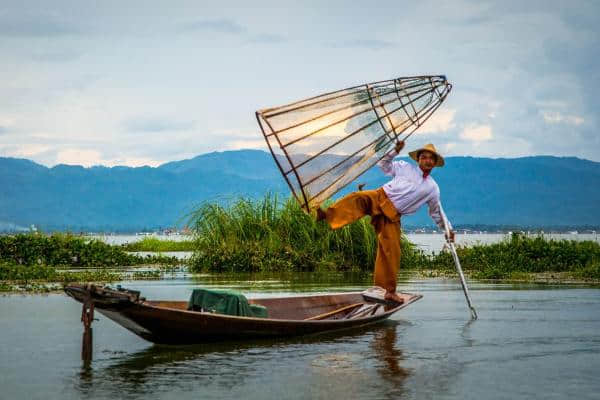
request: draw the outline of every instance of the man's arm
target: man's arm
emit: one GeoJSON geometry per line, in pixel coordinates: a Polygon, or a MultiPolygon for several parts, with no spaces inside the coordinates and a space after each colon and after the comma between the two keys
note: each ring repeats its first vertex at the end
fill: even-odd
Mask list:
{"type": "Polygon", "coordinates": [[[404,141],[398,141],[395,146],[395,148],[385,155],[378,163],[379,166],[382,170],[385,175],[394,176],[393,160],[395,156],[399,154],[399,152],[403,149],[404,145],[404,141]]]}
{"type": "MultiPolygon", "coordinates": [[[[435,197],[428,201],[429,214],[434,221],[441,230],[445,232],[444,220],[442,217],[439,202],[439,196],[435,196],[435,197]]],[[[450,234],[450,239],[453,243],[455,235],[452,226],[449,220],[448,222],[448,230],[450,234]]]]}

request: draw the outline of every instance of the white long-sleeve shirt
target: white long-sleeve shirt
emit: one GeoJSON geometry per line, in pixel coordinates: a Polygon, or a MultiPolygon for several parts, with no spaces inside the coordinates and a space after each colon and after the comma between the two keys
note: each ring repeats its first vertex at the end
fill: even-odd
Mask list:
{"type": "MultiPolygon", "coordinates": [[[[438,186],[434,179],[430,175],[423,179],[423,171],[415,165],[402,161],[392,161],[397,154],[394,150],[382,158],[378,164],[385,174],[392,177],[392,180],[385,184],[383,188],[387,196],[401,215],[407,215],[415,213],[423,204],[428,203],[429,214],[441,230],[445,229],[439,206],[440,196],[440,191],[438,186]]],[[[450,222],[448,228],[452,229],[450,222]]]]}

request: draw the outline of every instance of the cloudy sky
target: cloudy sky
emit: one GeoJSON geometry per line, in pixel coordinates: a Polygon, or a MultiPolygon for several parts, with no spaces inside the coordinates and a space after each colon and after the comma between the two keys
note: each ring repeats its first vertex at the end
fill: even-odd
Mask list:
{"type": "Polygon", "coordinates": [[[600,62],[600,1],[432,1],[322,2],[198,1],[0,1],[0,149],[0,156],[27,158],[48,166],[59,164],[154,166],[208,152],[247,148],[266,148],[254,116],[255,110],[367,82],[421,74],[446,74],[455,88],[432,122],[408,144],[409,148],[431,140],[448,155],[515,157],[527,155],[575,156],[600,162],[599,108],[600,62]]]}

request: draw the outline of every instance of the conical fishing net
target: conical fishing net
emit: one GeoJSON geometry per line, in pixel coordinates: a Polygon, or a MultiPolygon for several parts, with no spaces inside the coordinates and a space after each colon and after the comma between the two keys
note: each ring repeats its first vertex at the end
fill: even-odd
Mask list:
{"type": "Polygon", "coordinates": [[[423,124],[441,104],[451,90],[451,86],[444,76],[421,76],[403,78],[366,84],[322,95],[283,106],[256,111],[257,118],[273,157],[296,198],[306,211],[317,206],[369,169],[394,147],[396,140],[404,140],[423,124]]]}

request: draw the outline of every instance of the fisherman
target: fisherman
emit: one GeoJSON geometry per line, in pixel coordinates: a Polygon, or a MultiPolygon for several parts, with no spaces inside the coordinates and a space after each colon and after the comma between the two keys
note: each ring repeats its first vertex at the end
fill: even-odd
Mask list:
{"type": "MultiPolygon", "coordinates": [[[[377,234],[378,244],[374,272],[374,284],[386,290],[385,299],[402,304],[402,299],[396,292],[397,273],[400,261],[401,250],[400,243],[401,234],[400,227],[400,216],[415,213],[423,204],[428,203],[430,216],[443,231],[445,229],[440,207],[440,189],[430,174],[433,168],[444,166],[444,159],[436,150],[433,144],[428,144],[423,147],[409,153],[410,157],[417,162],[418,166],[402,161],[392,161],[404,147],[404,142],[399,140],[393,150],[383,157],[378,164],[385,174],[393,179],[377,190],[360,191],[349,194],[326,209],[316,208],[316,220],[325,220],[332,229],[338,229],[367,215],[371,215],[371,222],[377,234]]],[[[454,242],[454,232],[449,225],[450,240],[454,242]]]]}

